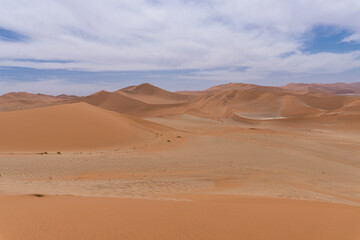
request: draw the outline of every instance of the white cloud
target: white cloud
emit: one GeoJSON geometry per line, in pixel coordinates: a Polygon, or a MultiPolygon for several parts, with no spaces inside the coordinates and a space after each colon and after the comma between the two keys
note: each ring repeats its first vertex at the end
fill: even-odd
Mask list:
{"type": "MultiPolygon", "coordinates": [[[[29,42],[0,42],[0,65],[52,69],[61,68],[93,71],[106,70],[143,70],[211,68],[226,66],[248,66],[252,68],[248,72],[228,73],[235,78],[234,74],[240,78],[258,78],[272,71],[305,72],[339,72],[358,67],[360,62],[358,53],[335,54],[325,53],[310,55],[299,52],[302,34],[318,24],[329,24],[349,29],[355,33],[343,41],[359,41],[360,27],[360,1],[356,0],[255,0],[249,1],[227,0],[157,0],[135,0],[131,1],[119,0],[0,0],[0,26],[22,33],[30,37],[29,42]],[[30,59],[57,59],[74,60],[74,62],[62,63],[51,62],[47,63],[12,60],[21,58],[30,59]],[[280,56],[289,52],[296,52],[291,56],[284,59],[280,56]]],[[[211,79],[211,74],[204,74],[211,79]]]]}
{"type": "Polygon", "coordinates": [[[353,34],[343,39],[342,42],[360,42],[360,33],[356,33],[358,34],[353,34]]]}

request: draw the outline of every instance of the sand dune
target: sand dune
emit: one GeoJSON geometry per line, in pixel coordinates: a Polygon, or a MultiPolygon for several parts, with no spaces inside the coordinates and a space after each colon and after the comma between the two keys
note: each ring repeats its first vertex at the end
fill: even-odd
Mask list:
{"type": "Polygon", "coordinates": [[[359,95],[360,93],[360,84],[359,82],[355,83],[350,83],[350,84],[338,82],[339,83],[325,84],[315,83],[311,84],[297,83],[290,83],[284,86],[282,86],[282,88],[293,92],[306,93],[322,93],[334,95],[359,95]]]}
{"type": "MultiPolygon", "coordinates": [[[[169,92],[149,84],[143,84],[136,86],[132,86],[113,92],[100,91],[89,96],[80,98],[65,95],[55,97],[41,94],[13,93],[3,95],[0,99],[0,111],[10,111],[55,105],[73,102],[84,102],[112,111],[133,115],[139,117],[156,117],[186,114],[219,120],[224,119],[237,119],[242,121],[246,118],[256,120],[292,118],[317,117],[324,114],[342,113],[340,114],[356,113],[359,108],[359,97],[339,96],[326,94],[322,91],[297,91],[298,85],[288,85],[284,87],[270,87],[251,84],[231,83],[212,87],[202,92],[196,92],[196,96],[169,92]]],[[[342,89],[357,88],[355,84],[305,85],[307,88],[314,85],[321,88],[342,89]]],[[[299,84],[302,90],[304,84],[299,84]]]]}
{"type": "Polygon", "coordinates": [[[131,97],[124,95],[105,91],[101,91],[87,97],[82,98],[81,100],[92,105],[100,107],[108,110],[140,117],[154,117],[172,115],[180,114],[186,111],[187,104],[183,103],[167,104],[152,104],[146,103],[131,97]]]}
{"type": "Polygon", "coordinates": [[[197,96],[206,94],[206,92],[202,91],[194,91],[185,90],[181,91],[176,91],[176,93],[186,95],[192,95],[197,96]]]}
{"type": "Polygon", "coordinates": [[[217,93],[225,91],[236,90],[242,91],[253,90],[271,91],[276,92],[284,92],[284,90],[280,88],[276,87],[266,86],[262,86],[253,84],[235,83],[230,83],[226,84],[218,85],[205,90],[204,92],[211,93],[217,93]]]}
{"type": "Polygon", "coordinates": [[[19,110],[35,108],[61,104],[75,102],[77,98],[76,96],[72,96],[64,95],[54,96],[42,94],[34,94],[23,92],[11,92],[0,96],[0,112],[14,111],[19,110]]]}
{"type": "Polygon", "coordinates": [[[289,118],[315,117],[324,114],[331,114],[335,111],[346,111],[346,109],[357,109],[359,98],[340,96],[320,96],[309,94],[305,95],[282,91],[272,91],[271,89],[261,88],[259,89],[255,88],[248,90],[237,90],[221,91],[205,95],[190,104],[188,109],[194,113],[205,117],[209,117],[215,119],[226,118],[234,114],[243,117],[252,119],[289,118]]]}
{"type": "MultiPolygon", "coordinates": [[[[120,114],[104,110],[85,103],[78,103],[74,104],[67,104],[56,106],[3,113],[0,113],[0,151],[4,152],[19,151],[56,151],[76,149],[97,148],[105,148],[133,144],[138,144],[151,137],[152,133],[146,130],[146,121],[140,122],[120,114]]],[[[151,125],[151,130],[154,130],[155,126],[151,125]]]]}
{"type": "Polygon", "coordinates": [[[141,85],[126,87],[115,92],[129,97],[139,100],[146,103],[153,104],[166,104],[183,103],[188,102],[194,99],[194,96],[187,95],[170,92],[160,88],[154,86],[148,83],[141,84],[141,85]]]}
{"type": "Polygon", "coordinates": [[[291,118],[317,117],[324,114],[356,112],[359,107],[359,97],[335,96],[308,93],[304,94],[295,93],[275,87],[265,87],[247,84],[231,84],[221,85],[204,91],[202,95],[198,95],[190,101],[186,103],[164,104],[166,99],[172,99],[173,95],[165,91],[160,93],[159,98],[163,104],[155,104],[142,101],[144,96],[153,98],[159,89],[147,84],[126,88],[124,92],[128,91],[132,94],[120,94],[103,91],[94,94],[81,99],[90,104],[104,108],[109,110],[141,117],[153,117],[186,114],[208,118],[217,120],[230,118],[245,122],[245,119],[261,120],[291,118]],[[243,90],[225,90],[230,88],[241,89],[243,90]]]}
{"type": "Polygon", "coordinates": [[[8,102],[12,101],[27,100],[33,100],[52,101],[56,101],[57,99],[56,97],[48,95],[42,94],[33,94],[25,92],[12,92],[10,93],[5,94],[1,96],[0,97],[0,103],[8,102]]]}
{"type": "Polygon", "coordinates": [[[196,109],[204,115],[202,116],[208,116],[214,118],[225,118],[233,114],[244,117],[257,119],[273,117],[284,117],[297,116],[299,113],[299,106],[303,107],[302,108],[301,114],[305,116],[312,114],[317,111],[310,108],[312,107],[303,106],[297,101],[291,100],[295,97],[261,90],[249,90],[245,91],[233,90],[228,91],[223,91],[219,93],[206,95],[196,102],[191,105],[190,108],[196,109]],[[297,113],[295,114],[291,111],[295,110],[292,105],[297,105],[297,113]]]}
{"type": "Polygon", "coordinates": [[[122,113],[137,115],[146,111],[150,111],[151,105],[135,99],[120,94],[104,91],[100,91],[89,96],[82,98],[82,102],[83,101],[92,105],[100,107],[109,110],[122,113]]]}

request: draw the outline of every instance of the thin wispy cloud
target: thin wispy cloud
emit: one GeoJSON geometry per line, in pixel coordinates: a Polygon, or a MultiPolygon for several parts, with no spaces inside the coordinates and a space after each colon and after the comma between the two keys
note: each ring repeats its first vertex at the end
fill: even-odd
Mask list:
{"type": "Polygon", "coordinates": [[[124,1],[106,0],[100,1],[86,0],[1,0],[0,5],[0,66],[43,69],[62,69],[94,72],[115,71],[169,71],[195,69],[199,71],[192,76],[225,81],[239,81],[261,79],[265,80],[275,72],[310,74],[329,73],[340,73],[360,68],[360,2],[356,0],[293,0],[246,1],[226,0],[172,0],[168,1],[156,0],[144,0],[124,1]],[[232,68],[242,68],[246,71],[233,71],[232,68]]]}

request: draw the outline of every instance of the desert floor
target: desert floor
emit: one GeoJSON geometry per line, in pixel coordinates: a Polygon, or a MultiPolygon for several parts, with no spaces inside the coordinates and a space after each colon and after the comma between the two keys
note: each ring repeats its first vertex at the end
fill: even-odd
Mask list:
{"type": "Polygon", "coordinates": [[[264,121],[256,127],[229,121],[221,122],[189,116],[172,118],[154,118],[146,119],[177,130],[164,131],[157,136],[157,140],[150,143],[108,148],[104,150],[63,151],[59,154],[55,151],[46,154],[38,152],[4,152],[0,154],[0,240],[25,239],[249,239],[259,239],[356,240],[360,239],[360,140],[356,132],[337,130],[300,124],[298,128],[288,127],[275,121],[264,121]],[[33,194],[45,195],[39,197],[33,194]]]}

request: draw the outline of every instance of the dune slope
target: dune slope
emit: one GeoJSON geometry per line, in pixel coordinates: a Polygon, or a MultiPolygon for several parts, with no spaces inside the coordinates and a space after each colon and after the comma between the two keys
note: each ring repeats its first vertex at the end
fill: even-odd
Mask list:
{"type": "Polygon", "coordinates": [[[141,85],[126,87],[115,92],[150,104],[167,104],[182,103],[190,101],[196,97],[194,96],[186,95],[167,91],[163,89],[159,88],[148,83],[141,84],[141,85]]]}
{"type": "Polygon", "coordinates": [[[146,103],[131,97],[116,93],[104,91],[99,92],[83,98],[81,100],[92,105],[96,106],[112,111],[131,115],[139,117],[150,117],[171,115],[178,114],[184,112],[186,108],[186,103],[168,104],[152,104],[146,103]]]}
{"type": "MultiPolygon", "coordinates": [[[[74,104],[69,104],[4,113],[0,113],[0,151],[4,152],[19,151],[41,151],[81,149],[102,147],[102,148],[139,143],[151,136],[150,132],[146,131],[146,121],[141,120],[137,121],[133,118],[127,117],[118,113],[109,111],[84,103],[76,103],[74,104]]],[[[151,128],[156,128],[152,124],[151,128]]]]}
{"type": "Polygon", "coordinates": [[[273,91],[272,88],[256,88],[244,90],[228,90],[213,92],[205,95],[188,105],[188,112],[215,119],[226,118],[234,114],[242,117],[261,120],[261,119],[292,118],[313,117],[317,117],[323,114],[331,114],[334,112],[343,112],[349,110],[357,110],[359,99],[355,97],[337,96],[332,96],[324,95],[320,96],[312,94],[298,94],[285,91],[273,91]]]}
{"type": "Polygon", "coordinates": [[[150,105],[135,99],[115,93],[104,91],[100,91],[89,96],[82,98],[83,101],[92,105],[100,107],[109,110],[117,112],[135,115],[142,112],[149,110],[150,105]]]}

